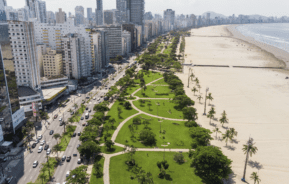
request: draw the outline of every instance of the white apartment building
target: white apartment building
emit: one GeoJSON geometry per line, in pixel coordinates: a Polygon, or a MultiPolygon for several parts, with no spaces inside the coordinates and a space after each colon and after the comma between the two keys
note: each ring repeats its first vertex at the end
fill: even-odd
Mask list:
{"type": "Polygon", "coordinates": [[[131,33],[129,31],[123,30],[122,33],[122,55],[128,55],[131,51],[131,33]]]}
{"type": "Polygon", "coordinates": [[[10,41],[13,54],[14,62],[15,73],[17,78],[16,80],[18,86],[28,86],[35,90],[41,89],[40,82],[40,69],[39,64],[37,60],[37,53],[35,37],[34,31],[34,27],[32,22],[9,21],[9,29],[10,41]]]}
{"type": "Polygon", "coordinates": [[[37,0],[36,0],[35,7],[36,13],[36,17],[39,22],[43,23],[47,23],[46,10],[46,3],[45,1],[37,0]]]}
{"type": "Polygon", "coordinates": [[[32,110],[32,104],[33,102],[37,104],[40,110],[41,108],[42,110],[41,95],[41,94],[32,89],[33,88],[23,86],[19,86],[18,89],[19,98],[19,102],[21,109],[23,106],[25,114],[27,112],[31,112],[32,110]]]}

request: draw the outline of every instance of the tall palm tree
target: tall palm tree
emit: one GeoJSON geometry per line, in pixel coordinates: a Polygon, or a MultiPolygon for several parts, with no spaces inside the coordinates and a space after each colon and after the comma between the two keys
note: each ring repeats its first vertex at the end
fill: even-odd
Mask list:
{"type": "Polygon", "coordinates": [[[226,112],[224,111],[223,110],[222,116],[219,120],[222,125],[222,128],[224,124],[229,122],[228,121],[228,120],[226,116],[226,112]]]}
{"type": "Polygon", "coordinates": [[[195,77],[194,73],[190,73],[192,74],[190,75],[192,82],[194,77],[195,77]]]}
{"type": "Polygon", "coordinates": [[[210,101],[214,100],[213,99],[212,94],[210,92],[206,98],[209,100],[209,104],[210,106],[210,101]]]}
{"type": "Polygon", "coordinates": [[[259,184],[259,183],[261,180],[258,175],[257,172],[253,172],[250,177],[254,182],[254,184],[257,184],[255,183],[259,184]]]}
{"type": "Polygon", "coordinates": [[[53,146],[52,150],[53,152],[57,152],[57,158],[58,156],[58,152],[61,151],[62,148],[63,147],[58,144],[54,145],[56,146],[53,146]]]}
{"type": "Polygon", "coordinates": [[[58,144],[58,139],[62,137],[61,136],[59,133],[57,133],[53,135],[53,137],[57,142],[58,144]]]}
{"type": "Polygon", "coordinates": [[[199,94],[201,94],[201,90],[200,92],[201,87],[198,83],[197,87],[199,88],[199,94]]]}
{"type": "Polygon", "coordinates": [[[211,119],[214,118],[215,112],[216,114],[214,107],[211,107],[211,109],[208,113],[207,117],[210,118],[210,125],[211,123],[211,119]]]}
{"type": "Polygon", "coordinates": [[[237,136],[238,132],[234,129],[236,128],[230,128],[229,130],[231,134],[233,140],[234,136],[237,136]]]}
{"type": "Polygon", "coordinates": [[[246,144],[243,145],[243,149],[242,149],[245,155],[246,154],[248,153],[250,156],[251,158],[252,156],[252,155],[257,153],[258,149],[256,146],[253,145],[256,143],[251,142],[253,143],[249,144],[249,146],[246,144]]]}
{"type": "Polygon", "coordinates": [[[203,97],[200,95],[196,98],[199,100],[199,104],[200,102],[203,97]]]}
{"type": "Polygon", "coordinates": [[[217,138],[217,133],[222,133],[219,129],[218,127],[214,127],[216,128],[212,131],[215,132],[216,132],[216,140],[217,138]]]}
{"type": "Polygon", "coordinates": [[[195,92],[197,92],[198,91],[196,87],[193,87],[192,91],[194,92],[194,96],[195,96],[195,92]]]}
{"type": "Polygon", "coordinates": [[[195,80],[196,84],[199,84],[199,80],[196,76],[195,80]]]}
{"type": "Polygon", "coordinates": [[[222,142],[224,139],[226,143],[226,147],[227,145],[228,140],[231,140],[232,139],[231,134],[229,130],[226,130],[225,134],[222,135],[222,142]]]}

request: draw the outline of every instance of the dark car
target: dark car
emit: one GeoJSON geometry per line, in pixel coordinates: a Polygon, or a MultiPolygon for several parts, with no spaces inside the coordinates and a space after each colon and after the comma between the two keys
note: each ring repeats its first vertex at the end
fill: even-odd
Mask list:
{"type": "Polygon", "coordinates": [[[74,157],[78,156],[76,155],[78,154],[73,154],[74,157]]]}
{"type": "Polygon", "coordinates": [[[32,148],[35,148],[37,144],[35,143],[33,143],[32,146],[32,148]]]}
{"type": "Polygon", "coordinates": [[[66,159],[67,162],[70,162],[71,158],[71,156],[68,156],[66,159]]]}
{"type": "Polygon", "coordinates": [[[81,120],[84,120],[84,117],[81,117],[81,120]]]}
{"type": "Polygon", "coordinates": [[[76,133],[73,133],[72,137],[76,137],[76,133]]]}
{"type": "Polygon", "coordinates": [[[46,150],[50,147],[49,146],[47,143],[44,148],[44,150],[46,150]]]}
{"type": "Polygon", "coordinates": [[[86,110],[88,110],[88,107],[86,107],[86,110]]]}
{"type": "Polygon", "coordinates": [[[54,130],[51,130],[49,134],[52,135],[54,132],[54,130]]]}
{"type": "Polygon", "coordinates": [[[78,132],[78,136],[82,135],[80,134],[82,133],[78,132]]]}
{"type": "Polygon", "coordinates": [[[55,119],[59,116],[57,115],[58,114],[54,115],[54,119],[55,119]]]}
{"type": "Polygon", "coordinates": [[[58,125],[62,126],[63,124],[63,122],[59,122],[61,123],[58,125]]]}
{"type": "Polygon", "coordinates": [[[72,111],[71,114],[72,115],[75,113],[72,111]]]}

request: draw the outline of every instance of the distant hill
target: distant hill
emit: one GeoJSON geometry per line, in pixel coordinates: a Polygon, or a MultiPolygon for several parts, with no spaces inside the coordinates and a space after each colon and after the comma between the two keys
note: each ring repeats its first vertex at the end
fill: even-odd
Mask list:
{"type": "Polygon", "coordinates": [[[210,11],[204,13],[203,12],[202,17],[205,16],[206,18],[207,13],[210,13],[210,19],[215,19],[215,17],[226,18],[227,18],[227,16],[220,14],[210,11]]]}

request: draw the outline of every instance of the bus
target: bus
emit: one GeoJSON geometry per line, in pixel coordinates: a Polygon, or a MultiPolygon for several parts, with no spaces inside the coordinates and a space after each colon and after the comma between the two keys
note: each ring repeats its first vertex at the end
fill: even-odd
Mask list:
{"type": "Polygon", "coordinates": [[[89,117],[89,113],[86,113],[85,116],[86,119],[90,118],[89,117]]]}

